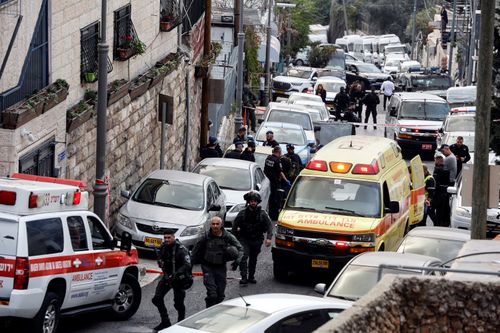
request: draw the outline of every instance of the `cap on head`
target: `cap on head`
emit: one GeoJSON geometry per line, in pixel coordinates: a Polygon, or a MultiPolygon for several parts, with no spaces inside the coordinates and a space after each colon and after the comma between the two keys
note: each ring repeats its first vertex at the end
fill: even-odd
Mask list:
{"type": "Polygon", "coordinates": [[[217,143],[217,141],[218,141],[216,137],[212,136],[210,136],[209,139],[209,144],[213,145],[217,143]]]}
{"type": "Polygon", "coordinates": [[[288,149],[293,149],[291,150],[295,149],[295,146],[292,144],[287,144],[286,147],[288,149]]]}
{"type": "Polygon", "coordinates": [[[273,136],[274,132],[270,130],[269,130],[266,132],[266,135],[272,134],[273,136]]]}
{"type": "Polygon", "coordinates": [[[256,146],[256,144],[254,140],[249,140],[247,144],[248,147],[255,148],[256,146]]]}
{"type": "Polygon", "coordinates": [[[256,203],[260,203],[261,202],[261,198],[260,194],[256,191],[250,191],[244,195],[244,200],[248,202],[249,201],[254,200],[258,202],[256,203]]]}
{"type": "Polygon", "coordinates": [[[273,148],[272,152],[274,153],[279,152],[281,152],[281,149],[279,145],[274,147],[273,148]]]}
{"type": "Polygon", "coordinates": [[[238,142],[234,142],[236,143],[234,144],[236,148],[243,148],[244,145],[243,144],[241,141],[236,141],[238,142]]]}

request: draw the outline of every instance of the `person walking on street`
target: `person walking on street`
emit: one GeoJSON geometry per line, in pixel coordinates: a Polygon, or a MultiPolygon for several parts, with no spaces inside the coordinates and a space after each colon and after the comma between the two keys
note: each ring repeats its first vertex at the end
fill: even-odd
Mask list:
{"type": "Polygon", "coordinates": [[[361,100],[364,98],[365,94],[363,86],[357,80],[351,87],[349,93],[350,99],[354,104],[354,110],[361,122],[362,116],[362,104],[361,100]]]}
{"type": "Polygon", "coordinates": [[[350,103],[350,99],[348,94],[346,92],[344,87],[342,87],[341,86],[339,94],[338,92],[335,97],[333,102],[335,106],[335,112],[336,120],[339,121],[341,120],[341,113],[346,111],[348,108],[350,103]]]}
{"type": "Polygon", "coordinates": [[[459,175],[461,171],[462,167],[462,165],[468,162],[471,158],[468,146],[467,146],[463,144],[463,140],[464,140],[462,136],[458,136],[455,144],[452,144],[450,147],[451,152],[456,156],[457,164],[457,175],[459,175]]]}
{"type": "MultiPolygon", "coordinates": [[[[431,208],[435,190],[435,181],[433,175],[431,175],[426,165],[423,165],[424,179],[425,198],[424,205],[424,215],[422,220],[416,226],[426,226],[427,216],[432,216],[431,221],[435,214],[429,214],[429,211],[431,208]]],[[[432,220],[433,224],[436,223],[432,220]]]]}
{"type": "Polygon", "coordinates": [[[163,236],[164,240],[158,252],[158,263],[164,274],[159,281],[154,295],[151,302],[157,307],[161,318],[161,323],[153,329],[156,331],[169,327],[171,324],[164,301],[165,296],[172,288],[174,293],[174,306],[178,313],[178,321],[185,319],[185,308],[184,301],[186,293],[185,290],[189,288],[192,284],[191,261],[189,252],[185,246],[181,244],[179,240],[176,240],[174,229],[166,229],[163,236]]]}
{"type": "Polygon", "coordinates": [[[450,145],[444,144],[440,147],[439,151],[445,156],[444,161],[444,169],[449,171],[449,185],[452,186],[454,185],[457,174],[457,160],[455,156],[451,151],[451,150],[449,146],[450,145]]]}
{"type": "Polygon", "coordinates": [[[323,102],[326,103],[326,99],[327,93],[325,89],[324,89],[322,84],[318,84],[318,86],[316,90],[316,95],[320,96],[323,102]]]}
{"type": "Polygon", "coordinates": [[[211,136],[210,135],[208,144],[200,150],[200,158],[203,159],[213,157],[222,157],[223,155],[222,149],[219,146],[217,138],[213,136],[211,136]]]}
{"type": "Polygon", "coordinates": [[[247,146],[240,156],[240,159],[249,161],[254,162],[255,162],[255,157],[254,153],[256,148],[256,145],[254,140],[248,140],[247,146]]]}
{"type": "Polygon", "coordinates": [[[444,168],[445,160],[444,155],[440,154],[435,157],[435,164],[433,176],[435,183],[435,191],[431,203],[431,209],[429,212],[429,216],[433,222],[434,226],[439,226],[448,227],[450,224],[450,217],[449,194],[447,193],[447,189],[450,183],[450,172],[444,168]]]}
{"type": "Polygon", "coordinates": [[[274,147],[279,146],[279,143],[275,140],[274,139],[274,132],[270,130],[266,132],[266,141],[264,141],[263,146],[267,146],[274,147]]]}
{"type": "MultiPolygon", "coordinates": [[[[375,93],[375,90],[372,86],[371,91],[371,92],[364,96],[361,102],[366,105],[365,118],[364,122],[367,123],[371,113],[373,119],[374,129],[376,129],[377,119],[377,105],[381,103],[380,102],[379,96],[375,93]]],[[[365,125],[364,129],[367,129],[367,126],[365,125]]]]}
{"type": "Polygon", "coordinates": [[[265,163],[264,172],[266,176],[270,181],[270,185],[271,191],[269,201],[269,214],[272,220],[276,221],[278,217],[281,204],[280,185],[280,181],[284,181],[290,187],[290,183],[284,174],[281,163],[281,157],[282,153],[281,149],[278,145],[273,148],[272,155],[270,155],[266,158],[265,163]]]}
{"type": "Polygon", "coordinates": [[[250,191],[243,196],[247,204],[245,209],[239,212],[232,226],[232,233],[237,236],[244,250],[244,254],[240,263],[240,270],[241,276],[240,285],[245,285],[248,283],[256,284],[255,275],[258,254],[260,253],[263,240],[266,247],[270,247],[273,234],[273,227],[272,222],[266,211],[262,209],[260,205],[261,201],[261,195],[256,191],[250,191]],[[264,242],[263,233],[266,233],[266,238],[264,242]]]}
{"type": "Polygon", "coordinates": [[[243,247],[234,235],[224,230],[222,219],[217,216],[213,216],[210,221],[210,228],[198,241],[195,245],[192,252],[192,260],[193,264],[201,264],[201,268],[203,273],[203,282],[207,292],[205,300],[207,308],[223,301],[225,297],[225,293],[227,273],[227,268],[226,263],[233,260],[231,267],[234,272],[237,269],[243,255],[243,247]]]}
{"type": "Polygon", "coordinates": [[[227,158],[240,159],[243,149],[243,143],[241,142],[236,142],[235,144],[235,148],[232,150],[226,153],[225,158],[227,158]]]}
{"type": "Polygon", "coordinates": [[[243,106],[245,110],[246,119],[248,120],[248,124],[250,125],[250,130],[255,133],[256,129],[256,118],[255,111],[256,103],[255,105],[256,100],[255,96],[251,91],[248,86],[245,86],[243,90],[243,106]]]}
{"type": "Polygon", "coordinates": [[[380,90],[380,92],[384,94],[384,98],[383,105],[384,110],[386,110],[386,106],[387,100],[391,101],[390,100],[393,94],[395,88],[392,77],[389,76],[382,84],[380,90]]]}
{"type": "Polygon", "coordinates": [[[243,126],[239,128],[236,136],[233,140],[233,144],[235,144],[237,142],[246,142],[246,128],[247,127],[243,126]]]}

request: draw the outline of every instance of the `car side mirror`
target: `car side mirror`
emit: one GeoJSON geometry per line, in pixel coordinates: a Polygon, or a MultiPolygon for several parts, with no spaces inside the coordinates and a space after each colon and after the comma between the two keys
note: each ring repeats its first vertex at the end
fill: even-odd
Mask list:
{"type": "Polygon", "coordinates": [[[255,186],[255,188],[258,192],[259,191],[262,189],[262,185],[259,183],[258,182],[255,186]]]}
{"type": "Polygon", "coordinates": [[[390,116],[394,117],[398,116],[397,115],[396,107],[394,105],[392,108],[391,106],[390,112],[390,116]]]}
{"type": "Polygon", "coordinates": [[[322,295],[324,295],[326,290],[326,284],[322,283],[319,283],[315,285],[314,290],[316,292],[322,295]]]}
{"type": "Polygon", "coordinates": [[[125,231],[121,234],[120,250],[122,251],[126,251],[129,255],[132,247],[132,235],[129,233],[125,231]]]}
{"type": "Polygon", "coordinates": [[[221,206],[219,205],[213,205],[208,209],[209,213],[211,211],[219,211],[221,210],[221,206]]]}
{"type": "Polygon", "coordinates": [[[457,194],[457,187],[448,187],[447,189],[447,193],[450,194],[457,194]]]}
{"type": "Polygon", "coordinates": [[[314,132],[316,132],[321,131],[321,126],[314,126],[314,132]]]}
{"type": "Polygon", "coordinates": [[[387,213],[396,214],[394,213],[399,213],[400,210],[399,203],[398,201],[392,201],[389,203],[389,207],[385,207],[384,212],[387,213]]]}
{"type": "Polygon", "coordinates": [[[317,77],[313,77],[312,79],[312,83],[313,81],[314,83],[319,79],[317,77]]]}
{"type": "Polygon", "coordinates": [[[120,195],[125,198],[129,199],[131,195],[131,192],[127,190],[121,190],[120,195]]]}
{"type": "Polygon", "coordinates": [[[442,134],[443,132],[444,134],[444,129],[443,128],[439,128],[438,131],[438,132],[442,134]]]}
{"type": "Polygon", "coordinates": [[[307,144],[308,145],[306,146],[311,148],[315,146],[315,142],[310,142],[307,144]]]}

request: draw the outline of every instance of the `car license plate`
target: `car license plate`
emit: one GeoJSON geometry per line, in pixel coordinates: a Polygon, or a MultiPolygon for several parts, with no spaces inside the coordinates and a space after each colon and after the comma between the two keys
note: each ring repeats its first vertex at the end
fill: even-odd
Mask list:
{"type": "Polygon", "coordinates": [[[158,238],[150,237],[145,237],[144,239],[144,243],[146,247],[154,247],[158,248],[160,247],[162,243],[162,239],[158,238]]]}
{"type": "Polygon", "coordinates": [[[285,94],[285,91],[283,90],[276,90],[274,91],[278,94],[285,94]]]}
{"type": "Polygon", "coordinates": [[[327,260],[312,259],[312,264],[310,265],[314,268],[323,268],[328,269],[329,267],[329,261],[327,260]]]}
{"type": "Polygon", "coordinates": [[[432,144],[422,144],[422,149],[425,150],[431,150],[432,148],[432,144]]]}

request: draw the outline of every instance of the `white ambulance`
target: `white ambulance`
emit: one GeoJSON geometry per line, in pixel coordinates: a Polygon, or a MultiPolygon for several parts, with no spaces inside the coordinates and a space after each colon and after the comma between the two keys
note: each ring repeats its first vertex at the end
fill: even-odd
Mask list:
{"type": "Polygon", "coordinates": [[[109,310],[115,319],[124,320],[132,316],[138,309],[141,299],[141,289],[138,281],[139,275],[137,250],[131,246],[131,238],[123,234],[120,249],[116,248],[117,243],[99,217],[88,210],[88,193],[82,189],[85,183],[54,178],[15,174],[10,178],[0,178],[0,317],[16,317],[32,319],[30,332],[55,333],[61,316],[97,310],[109,310]]]}

